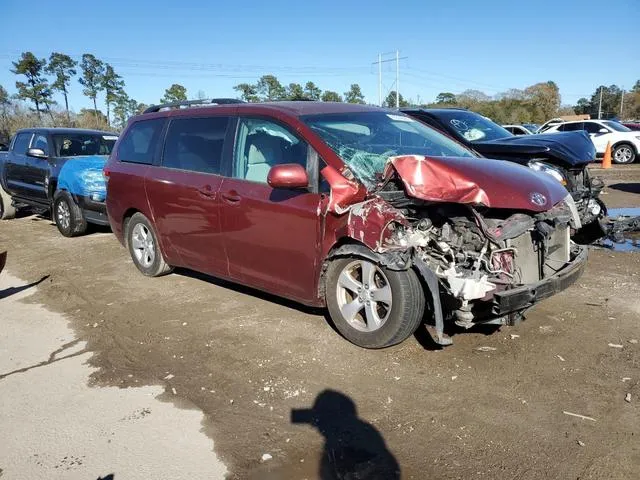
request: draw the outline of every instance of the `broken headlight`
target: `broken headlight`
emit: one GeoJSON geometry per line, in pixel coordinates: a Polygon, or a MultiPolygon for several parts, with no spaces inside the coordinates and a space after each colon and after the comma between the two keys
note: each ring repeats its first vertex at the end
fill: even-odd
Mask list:
{"type": "Polygon", "coordinates": [[[561,183],[563,186],[567,186],[567,180],[558,168],[541,161],[533,160],[528,163],[528,165],[530,168],[536,171],[545,173],[551,176],[561,183]]]}

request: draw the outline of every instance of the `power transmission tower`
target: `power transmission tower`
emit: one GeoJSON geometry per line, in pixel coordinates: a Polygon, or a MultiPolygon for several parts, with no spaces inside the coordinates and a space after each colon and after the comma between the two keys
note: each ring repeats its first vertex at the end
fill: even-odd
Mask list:
{"type": "Polygon", "coordinates": [[[408,58],[407,56],[401,57],[399,55],[399,49],[393,52],[382,53],[378,55],[378,61],[373,63],[373,65],[378,65],[378,78],[379,100],[379,104],[381,107],[383,103],[382,80],[382,64],[395,61],[396,63],[396,78],[395,82],[396,100],[396,108],[400,108],[399,101],[400,94],[399,89],[399,80],[400,70],[399,65],[400,61],[408,58]],[[389,56],[395,54],[395,58],[388,58],[383,60],[383,56],[389,56]]]}

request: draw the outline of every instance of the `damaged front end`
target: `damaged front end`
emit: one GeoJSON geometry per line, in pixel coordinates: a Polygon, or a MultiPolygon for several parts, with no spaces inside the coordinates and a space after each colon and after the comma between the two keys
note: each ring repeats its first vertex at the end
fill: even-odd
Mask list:
{"type": "Polygon", "coordinates": [[[392,158],[384,175],[385,181],[372,197],[351,206],[347,223],[348,235],[371,248],[390,269],[416,268],[430,291],[434,324],[430,331],[436,342],[442,345],[450,345],[451,339],[444,334],[444,324],[448,320],[465,329],[480,323],[512,324],[521,318],[523,312],[537,302],[566,288],[577,280],[583,271],[587,257],[587,248],[576,244],[570,240],[571,229],[579,226],[575,204],[565,190],[560,198],[557,190],[544,194],[536,192],[531,201],[548,200],[551,206],[537,211],[524,208],[521,199],[511,196],[511,191],[503,191],[504,200],[496,201],[496,196],[489,193],[463,173],[456,172],[436,159],[410,156],[392,158]]]}

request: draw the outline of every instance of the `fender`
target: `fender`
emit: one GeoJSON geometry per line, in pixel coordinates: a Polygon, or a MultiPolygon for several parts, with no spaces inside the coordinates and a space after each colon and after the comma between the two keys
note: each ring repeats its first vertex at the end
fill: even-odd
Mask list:
{"type": "Polygon", "coordinates": [[[106,198],[106,183],[103,174],[103,168],[107,160],[107,156],[89,156],[75,159],[65,162],[61,169],[57,179],[57,183],[53,192],[60,190],[65,190],[72,194],[74,198],[81,197],[86,197],[96,201],[104,202],[106,198]]]}

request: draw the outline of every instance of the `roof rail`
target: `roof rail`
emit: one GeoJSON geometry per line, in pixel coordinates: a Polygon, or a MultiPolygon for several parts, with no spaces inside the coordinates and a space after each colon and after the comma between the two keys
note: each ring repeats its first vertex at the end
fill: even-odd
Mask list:
{"type": "Polygon", "coordinates": [[[156,112],[167,109],[174,109],[187,108],[193,106],[221,105],[226,104],[234,104],[245,103],[244,101],[231,98],[212,98],[214,99],[192,100],[156,105],[154,105],[146,109],[143,113],[144,114],[156,112]]]}

